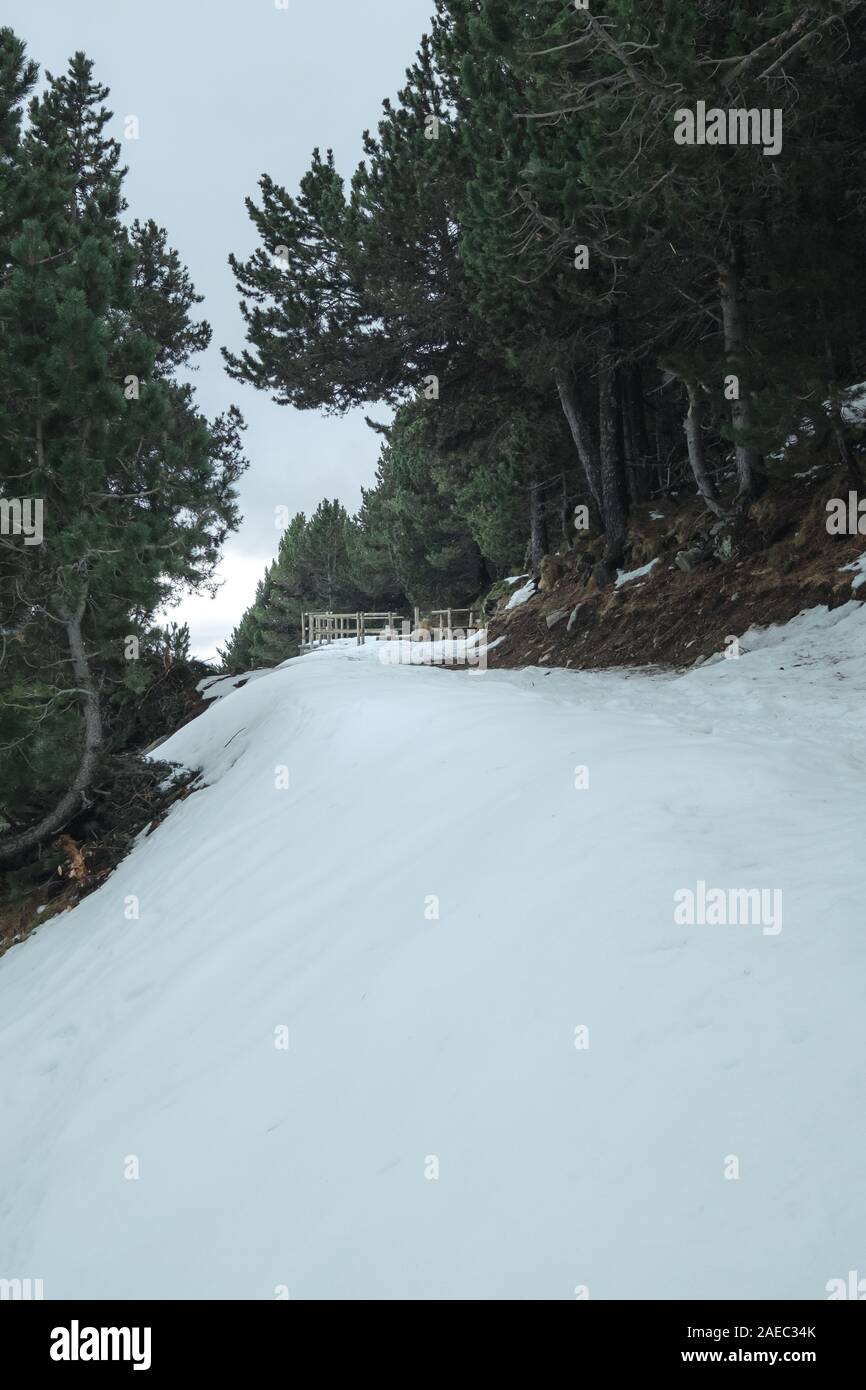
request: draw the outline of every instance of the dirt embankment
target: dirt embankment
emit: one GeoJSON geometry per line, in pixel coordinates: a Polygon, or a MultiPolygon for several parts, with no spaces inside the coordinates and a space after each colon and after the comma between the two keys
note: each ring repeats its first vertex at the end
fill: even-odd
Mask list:
{"type": "Polygon", "coordinates": [[[744,519],[720,524],[695,498],[683,503],[673,497],[642,506],[632,518],[626,562],[627,573],[655,561],[649,572],[620,585],[599,587],[597,566],[602,544],[598,538],[579,536],[566,554],[546,558],[539,593],[518,607],[496,613],[490,624],[490,640],[503,639],[488,655],[488,666],[513,668],[531,664],[586,669],[638,665],[686,667],[722,651],[749,628],[786,622],[805,609],[818,605],[836,606],[858,596],[866,599],[866,588],[852,592],[853,573],[843,568],[866,552],[866,535],[830,535],[827,528],[829,498],[848,498],[850,483],[829,471],[820,476],[773,484],[744,519]]]}
{"type": "Polygon", "coordinates": [[[172,732],[201,714],[209,707],[196,688],[202,673],[196,668],[177,667],[153,686],[139,702],[130,725],[132,746],[109,754],[83,808],[64,830],[22,864],[0,875],[0,955],[50,918],[70,910],[107,879],[142,831],[151,832],[164,819],[172,805],[203,785],[195,773],[173,774],[171,766],[143,758],[166,740],[172,732]]]}

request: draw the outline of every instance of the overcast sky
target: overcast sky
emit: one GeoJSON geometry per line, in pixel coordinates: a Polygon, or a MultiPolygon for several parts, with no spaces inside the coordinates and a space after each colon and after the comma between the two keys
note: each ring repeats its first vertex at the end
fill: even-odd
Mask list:
{"type": "Polygon", "coordinates": [[[294,192],[315,146],[334,149],[339,169],[347,177],[361,155],[361,132],[377,123],[383,98],[396,95],[433,8],[433,0],[287,0],[211,0],[2,0],[2,22],[16,30],[41,68],[61,72],[73,51],[83,49],[95,62],[97,78],[111,88],[112,133],[122,142],[130,216],[151,217],[166,228],[206,303],[200,309],[215,329],[212,347],[201,359],[196,381],[200,406],[212,416],[236,401],[249,423],[244,443],[251,465],[240,486],[244,524],[227,545],[222,572],[225,582],[216,599],[189,599],[171,616],[190,622],[196,653],[212,658],[252,598],[257,580],[277,549],[274,507],[310,513],[322,497],[339,497],[352,512],[374,474],[380,439],[364,423],[362,411],[338,419],[275,405],[266,394],[231,381],[224,373],[219,347],[240,347],[244,337],[227,253],[248,254],[255,242],[243,201],[265,171],[294,192]],[[124,118],[138,116],[140,139],[124,140],[124,118]]]}

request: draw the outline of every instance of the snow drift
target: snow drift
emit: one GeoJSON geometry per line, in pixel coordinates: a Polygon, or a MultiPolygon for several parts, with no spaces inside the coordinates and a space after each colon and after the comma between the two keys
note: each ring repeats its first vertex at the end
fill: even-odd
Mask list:
{"type": "Polygon", "coordinates": [[[528,671],[460,673],[379,662],[377,645],[334,647],[215,691],[210,709],[160,748],[158,756],[201,768],[206,787],[174,808],[99,891],[0,961],[0,1276],[43,1278],[46,1298],[520,1298],[825,1297],[826,1282],[866,1263],[866,1193],[862,1180],[866,956],[862,841],[866,608],[853,602],[744,639],[742,656],[673,676],[528,671]],[[674,895],[697,884],[781,890],[785,925],[775,936],[754,925],[677,925],[674,895]]]}

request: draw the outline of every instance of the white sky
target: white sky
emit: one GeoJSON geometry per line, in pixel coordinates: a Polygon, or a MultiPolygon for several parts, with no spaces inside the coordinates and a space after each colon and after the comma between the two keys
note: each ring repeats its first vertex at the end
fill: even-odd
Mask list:
{"type": "Polygon", "coordinates": [[[264,171],[295,192],[314,146],[333,147],[341,173],[348,177],[360,156],[362,131],[376,126],[383,97],[395,96],[430,16],[434,0],[288,0],[288,9],[278,8],[274,0],[3,0],[2,23],[15,29],[40,67],[58,73],[75,50],[82,49],[95,61],[97,78],[111,88],[112,133],[122,141],[131,216],[152,217],[166,228],[205,302],[200,309],[215,329],[212,347],[201,359],[196,385],[200,405],[210,416],[237,402],[248,422],[245,447],[251,465],[239,488],[244,524],[227,545],[221,573],[225,581],[215,600],[191,597],[169,616],[190,622],[196,653],[212,658],[253,597],[256,582],[277,549],[274,507],[310,513],[322,497],[338,497],[353,511],[373,477],[381,440],[364,423],[362,410],[339,419],[277,406],[266,394],[231,381],[224,373],[219,346],[242,347],[242,325],[227,254],[247,255],[256,242],[243,204],[264,171]],[[139,117],[140,140],[123,140],[125,116],[139,117]]]}

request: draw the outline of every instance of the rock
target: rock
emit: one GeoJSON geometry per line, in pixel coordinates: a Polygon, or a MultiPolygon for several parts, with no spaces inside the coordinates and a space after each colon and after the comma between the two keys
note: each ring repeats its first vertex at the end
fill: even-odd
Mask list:
{"type": "Polygon", "coordinates": [[[542,557],[539,587],[540,591],[545,592],[555,587],[558,582],[562,579],[565,567],[562,558],[557,555],[546,555],[542,557]]]}
{"type": "Polygon", "coordinates": [[[582,610],[586,605],[582,602],[577,604],[570,614],[567,626],[567,632],[571,632],[582,610]]]}
{"type": "Polygon", "coordinates": [[[708,561],[709,556],[704,546],[697,546],[688,550],[678,552],[674,558],[674,563],[682,572],[691,572],[708,561]]]}
{"type": "Polygon", "coordinates": [[[157,738],[142,750],[142,755],[146,756],[155,750],[168,740],[173,735],[169,734],[165,734],[157,738]]]}
{"type": "Polygon", "coordinates": [[[601,616],[595,606],[590,602],[582,602],[578,603],[570,616],[567,631],[571,631],[574,627],[578,626],[587,630],[582,633],[584,640],[588,634],[588,629],[592,628],[601,620],[601,616]]]}
{"type": "Polygon", "coordinates": [[[592,578],[597,589],[602,590],[611,586],[614,580],[614,572],[602,561],[595,565],[592,574],[592,578]]]}
{"type": "Polygon", "coordinates": [[[548,630],[552,628],[566,616],[568,610],[562,609],[558,609],[547,615],[545,619],[548,630]]]}

